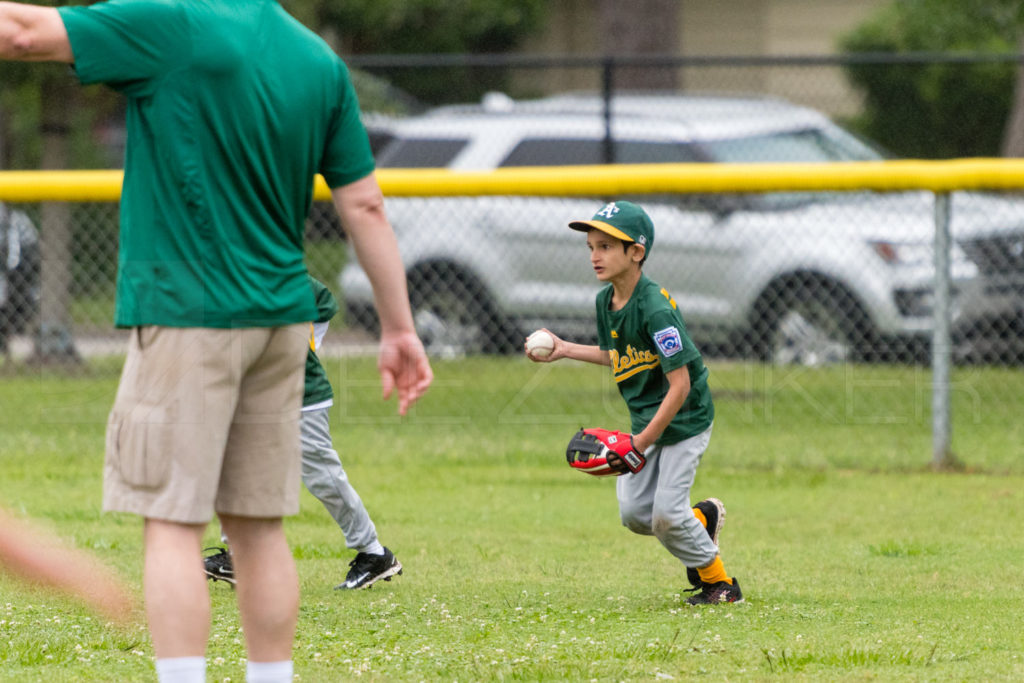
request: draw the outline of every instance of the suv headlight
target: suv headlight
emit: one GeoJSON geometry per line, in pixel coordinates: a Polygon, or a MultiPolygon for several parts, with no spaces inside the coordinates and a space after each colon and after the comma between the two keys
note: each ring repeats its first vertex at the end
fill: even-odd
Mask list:
{"type": "MultiPolygon", "coordinates": [[[[886,264],[913,267],[929,266],[933,265],[934,251],[933,247],[930,243],[886,241],[881,240],[868,242],[875,252],[886,264]]],[[[972,265],[965,252],[957,243],[953,242],[951,246],[951,265],[958,271],[972,265]]]]}

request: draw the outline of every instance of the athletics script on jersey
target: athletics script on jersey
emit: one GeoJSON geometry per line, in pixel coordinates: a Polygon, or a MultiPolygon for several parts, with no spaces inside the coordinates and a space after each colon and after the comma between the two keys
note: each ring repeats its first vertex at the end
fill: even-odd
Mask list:
{"type": "Polygon", "coordinates": [[[637,350],[631,345],[627,345],[625,353],[621,354],[615,349],[609,350],[615,381],[620,382],[640,372],[657,367],[660,363],[658,355],[649,350],[637,350]]]}

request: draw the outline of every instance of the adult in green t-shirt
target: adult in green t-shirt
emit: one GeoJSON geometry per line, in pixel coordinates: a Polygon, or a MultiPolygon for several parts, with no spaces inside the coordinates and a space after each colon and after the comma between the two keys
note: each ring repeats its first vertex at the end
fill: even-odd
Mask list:
{"type": "Polygon", "coordinates": [[[232,542],[251,679],[291,680],[291,651],[297,617],[298,583],[280,518],[299,511],[299,417],[309,324],[317,312],[303,262],[303,223],[310,206],[314,175],[320,172],[330,187],[340,218],[373,285],[382,329],[380,365],[385,397],[397,388],[400,414],[425,391],[433,377],[410,314],[403,269],[377,181],[370,149],[346,67],[321,39],[290,17],[275,0],[112,0],[86,6],[51,8],[0,2],[0,59],[70,62],[83,84],[103,83],[126,96],[127,129],[115,324],[132,329],[130,347],[108,427],[103,508],[137,513],[145,518],[145,598],[159,677],[202,681],[210,613],[200,554],[203,531],[215,511],[232,542]]]}
{"type": "Polygon", "coordinates": [[[632,448],[645,457],[639,459],[640,467],[617,478],[616,490],[622,524],[635,533],[655,536],[668,551],[686,566],[688,579],[699,593],[687,599],[689,605],[743,601],[738,580],[726,573],[719,553],[718,539],[726,508],[716,497],[703,500],[690,508],[690,493],[699,463],[710,441],[714,409],[707,381],[708,371],[688,332],[672,295],[644,275],[641,268],[653,249],[655,233],[653,222],[643,208],[626,200],[607,203],[591,219],[571,222],[569,228],[586,233],[591,263],[598,280],[608,284],[596,295],[598,346],[567,342],[552,334],[554,345],[548,356],[538,356],[526,348],[527,357],[539,363],[569,358],[612,367],[613,378],[630,412],[632,448]]]}

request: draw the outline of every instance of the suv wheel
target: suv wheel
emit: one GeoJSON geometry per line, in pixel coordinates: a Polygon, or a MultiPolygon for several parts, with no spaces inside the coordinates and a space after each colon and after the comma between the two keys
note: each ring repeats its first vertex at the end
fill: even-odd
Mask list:
{"type": "Polygon", "coordinates": [[[459,268],[446,264],[428,264],[409,274],[410,301],[416,330],[429,354],[442,357],[455,357],[480,352],[507,353],[518,350],[522,342],[518,331],[500,315],[487,292],[477,278],[459,268]]]}
{"type": "Polygon", "coordinates": [[[841,322],[821,305],[795,307],[785,311],[777,321],[771,337],[771,359],[774,364],[783,365],[795,364],[810,366],[817,366],[840,363],[850,359],[852,352],[852,346],[842,329],[841,322]]]}
{"type": "Polygon", "coordinates": [[[815,276],[803,276],[788,280],[762,295],[756,310],[761,313],[754,326],[759,356],[764,360],[779,365],[819,366],[840,363],[857,359],[871,348],[871,326],[863,310],[848,291],[836,282],[815,276]]]}

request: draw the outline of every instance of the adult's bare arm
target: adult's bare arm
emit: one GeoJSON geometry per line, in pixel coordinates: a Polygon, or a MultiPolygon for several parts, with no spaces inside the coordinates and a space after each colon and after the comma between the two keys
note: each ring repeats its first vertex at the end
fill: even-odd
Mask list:
{"type": "Polygon", "coordinates": [[[106,617],[126,625],[136,617],[137,602],[123,578],[87,552],[68,545],[57,537],[0,509],[0,573],[10,573],[26,582],[55,589],[83,602],[106,617]]]}
{"type": "Polygon", "coordinates": [[[28,5],[20,3],[0,2],[0,59],[23,61],[52,61],[70,63],[74,61],[66,28],[56,8],[28,5]]]}
{"type": "Polygon", "coordinates": [[[404,415],[412,404],[426,391],[433,379],[432,371],[422,344],[415,331],[409,300],[405,273],[394,232],[386,216],[382,194],[375,175],[372,175],[332,190],[333,200],[346,233],[354,248],[360,264],[369,277],[381,326],[381,346],[378,361],[384,398],[388,397],[397,388],[399,413],[404,415]]]}

